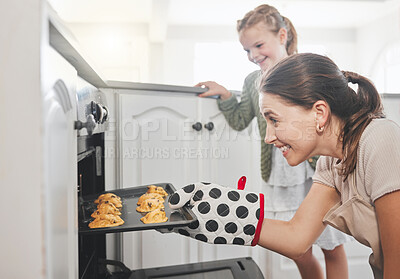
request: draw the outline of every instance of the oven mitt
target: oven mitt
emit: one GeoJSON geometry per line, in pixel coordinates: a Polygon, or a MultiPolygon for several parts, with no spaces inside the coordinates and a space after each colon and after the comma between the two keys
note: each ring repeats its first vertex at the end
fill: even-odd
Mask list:
{"type": "Polygon", "coordinates": [[[252,246],[257,246],[264,216],[264,195],[251,192],[229,188],[212,183],[198,182],[200,183],[190,184],[175,192],[169,199],[169,205],[171,209],[177,209],[186,206],[190,206],[198,220],[186,227],[173,228],[173,231],[183,235],[191,237],[201,241],[216,244],[232,244],[252,246]]]}

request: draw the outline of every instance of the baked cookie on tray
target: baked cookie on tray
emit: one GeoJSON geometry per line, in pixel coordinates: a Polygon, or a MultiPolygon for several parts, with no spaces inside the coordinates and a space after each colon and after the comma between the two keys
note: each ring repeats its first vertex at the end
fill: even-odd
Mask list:
{"type": "Polygon", "coordinates": [[[89,222],[89,227],[92,228],[97,228],[110,227],[119,226],[123,224],[124,224],[124,222],[118,215],[108,214],[99,214],[90,224],[89,222]]]}
{"type": "Polygon", "coordinates": [[[155,210],[155,209],[164,208],[164,203],[163,205],[164,200],[162,200],[154,198],[149,198],[151,199],[147,199],[144,203],[143,201],[140,206],[138,206],[136,210],[139,212],[149,212],[155,210]]]}
{"type": "Polygon", "coordinates": [[[117,208],[121,208],[122,206],[122,202],[120,197],[112,193],[107,193],[99,196],[94,202],[96,204],[106,203],[110,203],[114,204],[117,208]]]}
{"type": "Polygon", "coordinates": [[[164,202],[164,200],[163,196],[158,193],[146,193],[142,195],[141,195],[138,200],[137,205],[139,206],[148,199],[153,198],[158,199],[163,202],[164,202]]]}
{"type": "Polygon", "coordinates": [[[161,195],[163,197],[169,196],[168,195],[168,194],[163,188],[163,187],[153,185],[149,185],[151,186],[148,186],[148,189],[146,193],[157,193],[161,195]]]}
{"type": "Polygon", "coordinates": [[[169,219],[166,217],[165,210],[161,208],[159,209],[157,209],[148,213],[143,217],[140,219],[143,223],[147,224],[152,223],[160,223],[165,222],[169,219]]]}
{"type": "Polygon", "coordinates": [[[96,210],[92,213],[91,217],[95,218],[100,215],[102,214],[106,214],[121,215],[121,213],[120,211],[114,204],[110,203],[101,203],[97,206],[97,210],[96,210]]]}

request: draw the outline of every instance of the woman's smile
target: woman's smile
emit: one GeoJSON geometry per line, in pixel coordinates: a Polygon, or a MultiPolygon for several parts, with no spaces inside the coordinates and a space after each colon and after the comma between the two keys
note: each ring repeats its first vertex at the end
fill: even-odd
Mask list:
{"type": "Polygon", "coordinates": [[[286,157],[289,152],[289,151],[291,148],[291,146],[289,145],[284,145],[280,147],[276,144],[274,144],[274,146],[280,149],[284,157],[286,157]]]}
{"type": "Polygon", "coordinates": [[[265,93],[260,94],[260,110],[267,123],[265,142],[269,144],[274,144],[282,153],[290,165],[297,165],[309,158],[313,152],[316,145],[316,133],[314,128],[315,122],[315,118],[313,113],[298,106],[291,105],[284,101],[276,95],[265,93]]]}

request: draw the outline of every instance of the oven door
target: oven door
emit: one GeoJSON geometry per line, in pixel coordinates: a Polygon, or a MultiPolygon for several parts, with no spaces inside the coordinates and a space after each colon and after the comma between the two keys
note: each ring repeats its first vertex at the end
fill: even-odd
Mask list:
{"type": "Polygon", "coordinates": [[[73,126],[76,116],[75,94],[76,70],[49,46],[43,50],[43,62],[42,77],[44,121],[43,125],[44,141],[43,147],[44,157],[44,219],[46,254],[46,278],[77,278],[78,274],[77,251],[78,244],[77,237],[78,233],[77,224],[77,201],[76,166],[77,162],[76,153],[76,132],[73,126]]]}

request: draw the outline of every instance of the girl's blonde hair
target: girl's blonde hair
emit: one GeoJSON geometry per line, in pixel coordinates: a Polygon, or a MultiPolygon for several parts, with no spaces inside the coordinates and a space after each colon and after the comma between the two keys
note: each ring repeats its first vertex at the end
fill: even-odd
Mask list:
{"type": "Polygon", "coordinates": [[[293,25],[289,19],[281,15],[278,10],[274,7],[266,4],[263,4],[248,12],[242,19],[237,21],[237,31],[239,32],[243,30],[253,26],[259,23],[259,22],[263,22],[272,28],[271,31],[277,33],[282,28],[286,29],[287,33],[287,37],[286,50],[289,56],[298,52],[297,47],[297,33],[293,25]]]}

